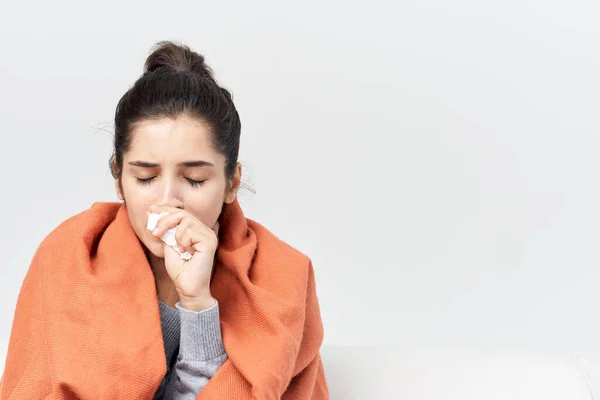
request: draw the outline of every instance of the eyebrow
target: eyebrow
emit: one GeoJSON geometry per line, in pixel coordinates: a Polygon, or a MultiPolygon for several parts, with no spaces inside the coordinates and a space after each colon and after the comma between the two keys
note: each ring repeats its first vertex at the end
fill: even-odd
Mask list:
{"type": "MultiPolygon", "coordinates": [[[[201,160],[196,160],[194,161],[187,161],[176,164],[177,167],[210,167],[215,165],[207,161],[201,160]]],[[[131,164],[129,165],[147,168],[152,168],[159,167],[160,164],[143,161],[133,161],[128,163],[131,164]]]]}

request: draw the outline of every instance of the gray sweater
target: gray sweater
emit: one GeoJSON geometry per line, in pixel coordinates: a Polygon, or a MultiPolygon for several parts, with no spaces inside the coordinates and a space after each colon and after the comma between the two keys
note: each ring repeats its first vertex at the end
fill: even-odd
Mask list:
{"type": "Polygon", "coordinates": [[[175,309],[159,301],[164,347],[167,363],[167,372],[160,385],[154,397],[155,400],[195,400],[201,390],[226,360],[227,356],[222,341],[218,303],[206,310],[199,312],[184,310],[178,302],[175,309]]]}

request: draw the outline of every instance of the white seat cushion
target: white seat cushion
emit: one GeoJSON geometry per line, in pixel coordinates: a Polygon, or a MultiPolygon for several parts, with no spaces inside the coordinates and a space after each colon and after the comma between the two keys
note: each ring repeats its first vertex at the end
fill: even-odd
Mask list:
{"type": "MultiPolygon", "coordinates": [[[[478,354],[470,352],[444,351],[415,352],[408,354],[384,347],[323,347],[322,352],[331,398],[348,400],[359,399],[462,400],[589,400],[593,399],[574,358],[568,359],[547,356],[520,354],[478,354]]],[[[600,399],[600,392],[594,395],[600,399]]]]}

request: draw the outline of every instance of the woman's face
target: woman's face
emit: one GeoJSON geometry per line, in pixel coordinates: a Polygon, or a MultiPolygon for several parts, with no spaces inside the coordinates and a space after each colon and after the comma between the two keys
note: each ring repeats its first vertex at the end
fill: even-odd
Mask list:
{"type": "Polygon", "coordinates": [[[167,205],[184,209],[196,217],[208,227],[213,227],[219,217],[224,203],[231,203],[235,199],[241,176],[241,164],[237,164],[234,176],[230,182],[226,181],[224,168],[225,157],[212,148],[207,127],[198,120],[185,116],[181,116],[174,120],[166,118],[144,121],[136,125],[132,132],[132,139],[130,149],[123,157],[122,181],[115,180],[117,194],[125,203],[131,224],[140,240],[152,254],[159,258],[164,258],[162,243],[160,239],[155,237],[146,229],[148,206],[152,204],[167,205]]]}

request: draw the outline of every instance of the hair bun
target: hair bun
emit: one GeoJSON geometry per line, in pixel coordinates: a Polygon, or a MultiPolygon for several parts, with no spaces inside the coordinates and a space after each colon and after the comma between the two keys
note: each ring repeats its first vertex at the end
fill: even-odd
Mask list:
{"type": "Polygon", "coordinates": [[[170,41],[160,41],[153,48],[145,63],[144,72],[151,73],[160,70],[164,70],[175,73],[182,72],[193,72],[205,77],[213,79],[213,74],[211,69],[205,63],[204,56],[193,51],[188,46],[181,44],[177,44],[170,41]]]}

